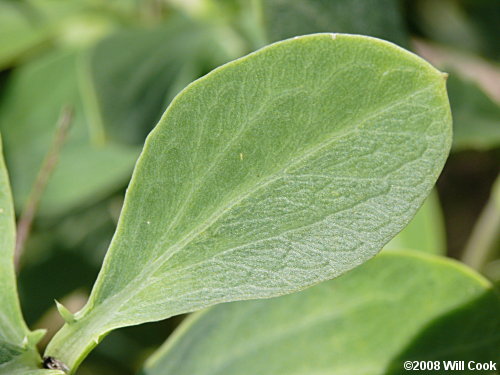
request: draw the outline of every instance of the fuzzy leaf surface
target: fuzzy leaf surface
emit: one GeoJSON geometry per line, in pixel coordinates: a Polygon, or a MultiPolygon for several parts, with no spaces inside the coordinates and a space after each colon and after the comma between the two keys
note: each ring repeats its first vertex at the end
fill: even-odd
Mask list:
{"type": "Polygon", "coordinates": [[[394,45],[377,39],[352,35],[317,34],[279,42],[221,67],[190,85],[176,97],[147,141],[130,183],[118,227],[87,306],[75,315],[76,321],[61,330],[47,349],[47,353],[61,359],[72,368],[106,333],[115,328],[157,320],[227,301],[271,297],[293,292],[342,274],[372,257],[408,223],[432,188],[448,155],[451,139],[451,120],[443,75],[423,60],[394,45]]]}

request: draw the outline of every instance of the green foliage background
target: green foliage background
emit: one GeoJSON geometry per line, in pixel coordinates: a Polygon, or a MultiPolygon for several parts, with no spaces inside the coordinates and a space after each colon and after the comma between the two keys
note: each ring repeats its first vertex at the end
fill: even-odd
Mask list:
{"type": "MultiPolygon", "coordinates": [[[[497,43],[500,36],[500,24],[494,19],[500,12],[499,1],[433,0],[312,0],[201,0],[192,2],[159,0],[79,0],[64,2],[53,0],[0,0],[0,129],[18,217],[23,210],[43,160],[49,149],[62,108],[69,105],[76,112],[56,168],[44,193],[29,240],[22,258],[18,284],[24,315],[31,329],[49,327],[49,337],[62,322],[52,302],[55,298],[76,311],[88,295],[114,231],[129,178],[144,140],[174,96],[189,83],[218,66],[274,41],[306,33],[323,32],[354,33],[382,38],[419,53],[440,69],[450,73],[448,88],[454,122],[453,152],[434,192],[405,231],[387,245],[387,249],[405,248],[458,258],[479,242],[469,237],[472,232],[491,237],[487,256],[477,268],[494,283],[500,283],[500,270],[498,228],[486,232],[475,223],[484,206],[493,207],[489,223],[500,215],[498,201],[492,188],[500,163],[500,59],[497,43]]],[[[182,319],[174,318],[166,321],[114,331],[92,354],[79,370],[80,375],[99,373],[127,375],[136,373],[148,355],[159,346],[182,319]]]]}

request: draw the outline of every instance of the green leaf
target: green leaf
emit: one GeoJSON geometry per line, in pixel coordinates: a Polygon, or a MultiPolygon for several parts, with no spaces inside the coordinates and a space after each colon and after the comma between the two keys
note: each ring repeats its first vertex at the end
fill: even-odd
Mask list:
{"type": "Polygon", "coordinates": [[[218,56],[223,54],[216,42],[216,37],[213,28],[179,17],[174,17],[165,24],[152,28],[121,31],[105,39],[92,49],[87,57],[87,67],[84,72],[87,92],[90,96],[87,101],[89,106],[95,106],[94,135],[97,139],[104,137],[105,132],[108,137],[131,143],[142,143],[164,111],[170,99],[181,89],[201,75],[206,63],[215,61],[226,62],[225,58],[221,60],[218,56]],[[175,85],[182,78],[182,88],[175,85]]]}
{"type": "Polygon", "coordinates": [[[451,143],[451,121],[443,74],[418,57],[392,44],[372,38],[351,35],[317,34],[277,43],[219,68],[192,84],[176,97],[147,141],[129,186],[118,227],[87,306],[75,315],[76,322],[65,326],[48,346],[47,354],[60,358],[74,370],[80,361],[105,334],[115,328],[157,320],[227,301],[283,295],[340,275],[372,257],[409,222],[431,189],[444,164],[451,143]]]}
{"type": "Polygon", "coordinates": [[[41,27],[30,22],[31,11],[30,7],[25,4],[19,4],[18,2],[0,1],[0,70],[13,65],[28,52],[42,45],[48,38],[49,34],[47,28],[41,27]]]}
{"type": "Polygon", "coordinates": [[[478,39],[478,44],[480,54],[485,55],[490,58],[500,61],[500,52],[498,46],[498,39],[497,37],[500,33],[500,25],[498,21],[498,17],[500,13],[500,9],[497,1],[493,0],[474,1],[460,0],[457,2],[460,3],[462,7],[462,12],[467,15],[469,21],[478,39]]]}
{"type": "Polygon", "coordinates": [[[6,169],[3,160],[2,154],[0,154],[0,283],[1,287],[0,302],[0,324],[2,328],[0,331],[0,364],[7,362],[15,356],[18,355],[21,350],[23,338],[26,336],[27,329],[23,321],[19,305],[17,294],[13,261],[13,256],[15,245],[15,226],[13,209],[9,183],[6,169]]]}
{"type": "Polygon", "coordinates": [[[299,35],[320,32],[337,32],[368,35],[388,40],[403,46],[407,45],[407,37],[401,12],[399,1],[395,0],[338,0],[334,1],[328,0],[262,0],[262,22],[269,41],[274,41],[299,35]]]}
{"type": "Polygon", "coordinates": [[[420,0],[412,3],[408,15],[412,17],[411,22],[418,25],[419,32],[431,39],[447,45],[452,46],[497,60],[500,59],[497,36],[500,31],[500,27],[498,23],[499,8],[497,0],[482,0],[478,1],[462,0],[445,0],[441,1],[425,0],[420,0]]]}
{"type": "Polygon", "coordinates": [[[14,213],[8,177],[3,158],[1,138],[0,141],[0,374],[14,374],[16,369],[35,369],[41,361],[35,346],[44,333],[40,331],[30,332],[23,319],[18,298],[15,274],[14,270],[13,257],[15,246],[15,228],[14,213]]]}
{"type": "Polygon", "coordinates": [[[20,1],[0,0],[0,69],[11,67],[23,61],[34,57],[44,51],[52,48],[54,44],[60,45],[81,46],[92,42],[101,37],[114,27],[118,11],[108,4],[97,4],[92,1],[69,1],[65,2],[50,0],[40,0],[20,1]]]}
{"type": "Polygon", "coordinates": [[[52,370],[40,369],[39,366],[41,363],[41,359],[34,363],[34,356],[28,353],[25,353],[21,356],[13,361],[0,366],[0,375],[65,375],[65,373],[61,371],[57,370],[52,370]],[[25,364],[29,362],[29,365],[25,364]]]}
{"type": "Polygon", "coordinates": [[[464,266],[452,260],[410,251],[382,253],[371,261],[342,277],[322,284],[299,293],[275,299],[224,304],[194,315],[182,324],[168,341],[146,363],[143,375],[195,375],[316,374],[396,375],[404,373],[403,361],[428,361],[459,360],[485,362],[498,359],[500,352],[500,301],[487,281],[464,266]]]}
{"type": "Polygon", "coordinates": [[[74,316],[74,314],[69,311],[66,307],[56,300],[55,302],[56,304],[57,309],[59,313],[64,320],[65,322],[69,324],[74,322],[75,321],[74,316]]]}
{"type": "Polygon", "coordinates": [[[4,97],[0,105],[0,129],[4,136],[6,147],[6,157],[11,175],[17,208],[21,210],[28,197],[45,156],[49,150],[62,108],[66,106],[72,107],[75,113],[67,139],[64,144],[58,163],[44,193],[39,211],[40,215],[57,215],[79,206],[98,200],[124,184],[132,170],[138,151],[135,147],[126,146],[111,142],[104,145],[93,144],[90,140],[88,119],[85,115],[79,91],[77,69],[78,55],[72,51],[58,50],[14,71],[7,84],[4,97]]]}
{"type": "Polygon", "coordinates": [[[407,227],[389,242],[384,249],[409,249],[422,251],[442,255],[446,254],[446,249],[445,230],[443,218],[438,196],[436,191],[433,191],[427,198],[422,206],[418,211],[407,227]]]}
{"type": "Polygon", "coordinates": [[[451,74],[448,85],[454,123],[453,148],[456,151],[467,149],[473,149],[484,150],[500,146],[500,105],[491,99],[476,85],[471,82],[466,81],[455,74],[451,74]]]}
{"type": "Polygon", "coordinates": [[[10,366],[12,367],[0,368],[0,374],[5,375],[65,375],[65,373],[61,371],[57,370],[34,369],[21,366],[10,366]]]}

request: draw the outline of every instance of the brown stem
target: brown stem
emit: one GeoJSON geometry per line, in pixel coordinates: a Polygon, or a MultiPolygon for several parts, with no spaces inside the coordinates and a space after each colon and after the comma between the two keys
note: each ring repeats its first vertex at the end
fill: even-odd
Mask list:
{"type": "Polygon", "coordinates": [[[62,147],[67,136],[68,130],[74,116],[73,108],[68,107],[64,107],[61,111],[57,124],[55,133],[50,147],[41,166],[31,191],[28,197],[26,204],[18,222],[17,228],[16,245],[14,256],[15,269],[18,270],[22,253],[23,253],[26,241],[30,233],[32,225],[36,212],[44,191],[57,163],[62,147]]]}

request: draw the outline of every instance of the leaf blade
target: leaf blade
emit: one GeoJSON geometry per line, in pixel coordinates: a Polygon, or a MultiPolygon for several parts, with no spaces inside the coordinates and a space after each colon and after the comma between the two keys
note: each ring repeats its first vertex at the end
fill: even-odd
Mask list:
{"type": "MultiPolygon", "coordinates": [[[[214,158],[208,162],[208,166],[203,164],[194,172],[201,173],[201,177],[197,177],[194,183],[188,182],[189,189],[185,192],[174,191],[181,195],[178,200],[180,202],[188,202],[178,207],[178,211],[173,210],[171,217],[172,221],[162,221],[156,222],[155,218],[150,221],[150,223],[146,220],[148,214],[138,218],[135,214],[140,210],[145,198],[144,186],[140,186],[140,179],[146,179],[151,176],[151,172],[155,167],[154,163],[163,163],[173,169],[174,177],[184,182],[191,177],[187,172],[188,177],[180,175],[184,172],[182,171],[175,170],[173,163],[177,163],[183,157],[189,160],[184,164],[195,163],[198,161],[196,160],[192,161],[188,151],[186,155],[176,154],[174,155],[180,158],[177,159],[168,153],[166,156],[158,156],[164,151],[170,152],[163,142],[163,139],[169,137],[175,137],[174,130],[167,130],[168,117],[169,113],[168,110],[165,119],[157,129],[152,134],[141,159],[138,164],[135,175],[135,179],[133,180],[129,189],[129,195],[128,202],[129,206],[124,208],[123,220],[128,220],[128,222],[122,224],[122,229],[125,229],[128,224],[135,228],[140,228],[149,234],[153,232],[147,229],[158,225],[163,231],[166,222],[167,224],[167,232],[177,225],[179,226],[186,225],[182,220],[186,221],[190,218],[200,216],[204,213],[199,213],[200,208],[196,204],[201,202],[194,200],[197,199],[206,199],[206,197],[199,198],[195,196],[201,192],[209,194],[212,193],[201,190],[196,191],[196,189],[203,189],[202,185],[209,182],[216,184],[213,175],[218,173],[222,174],[226,171],[229,176],[221,176],[225,178],[224,183],[231,184],[236,187],[239,187],[244,191],[238,191],[234,194],[228,197],[223,204],[218,203],[220,196],[216,193],[209,197],[214,201],[218,201],[216,206],[209,207],[209,209],[213,209],[215,212],[210,211],[204,221],[193,229],[186,235],[177,240],[177,242],[169,249],[174,248],[166,257],[163,252],[161,256],[170,258],[169,261],[174,261],[173,257],[177,254],[177,250],[176,245],[181,244],[180,246],[189,245],[195,238],[203,233],[220,219],[224,217],[235,207],[239,205],[254,194],[258,194],[261,189],[266,189],[269,185],[273,185],[278,180],[282,177],[279,173],[286,170],[291,171],[298,170],[299,174],[301,171],[302,163],[309,158],[318,158],[317,154],[335,142],[338,148],[346,147],[345,154],[341,156],[346,158],[350,157],[350,150],[353,145],[352,144],[344,145],[341,139],[345,135],[350,136],[353,131],[354,133],[357,129],[352,129],[346,128],[342,129],[337,133],[330,134],[326,140],[320,138],[315,134],[312,135],[320,139],[312,139],[316,143],[311,144],[309,148],[305,148],[300,145],[294,144],[295,147],[303,147],[300,151],[299,156],[294,156],[291,161],[287,160],[278,160],[283,164],[279,165],[280,170],[276,171],[275,165],[267,166],[268,171],[268,176],[250,176],[250,186],[245,186],[241,187],[240,181],[238,181],[238,177],[243,177],[234,172],[234,168],[238,168],[238,162],[245,162],[245,152],[242,152],[243,155],[239,155],[235,152],[233,159],[237,160],[229,160],[226,165],[220,165],[226,162],[225,159],[230,151],[235,151],[240,148],[244,151],[246,145],[249,149],[253,144],[249,145],[239,144],[237,143],[244,142],[243,137],[256,137],[260,134],[245,134],[245,122],[239,129],[237,128],[233,134],[230,134],[229,143],[226,143],[226,138],[223,137],[223,140],[216,146],[222,148],[222,152],[217,149],[214,152],[214,158]],[[188,212],[190,208],[195,212],[188,212]],[[341,142],[337,142],[339,137],[341,142]],[[128,213],[136,211],[134,214],[128,213]],[[162,131],[167,134],[161,134],[162,131]],[[237,180],[232,182],[228,180],[237,180]],[[135,217],[132,219],[132,214],[135,217]]],[[[391,103],[389,106],[385,105],[380,108],[375,108],[371,114],[359,121],[363,124],[390,110],[391,106],[396,107],[411,100],[420,95],[427,95],[428,93],[429,87],[425,87],[408,94],[408,98],[398,99],[391,103]]],[[[254,172],[257,168],[264,174],[266,166],[264,163],[265,161],[260,160],[260,165],[250,165],[245,169],[242,172],[238,171],[242,176],[245,173],[254,172]]],[[[148,238],[152,238],[151,242],[157,242],[160,244],[155,246],[167,248],[164,243],[165,241],[166,235],[162,233],[159,241],[157,236],[147,236],[141,233],[141,241],[148,238]]],[[[351,178],[349,170],[346,171],[342,169],[334,171],[341,175],[338,177],[338,181],[345,177],[348,181],[351,178]]],[[[370,182],[362,180],[364,177],[362,173],[369,173],[365,170],[358,174],[355,170],[352,178],[358,178],[365,183],[370,182]]],[[[114,294],[115,290],[103,291],[99,288],[95,291],[95,295],[102,292],[103,296],[114,294]]],[[[105,267],[112,267],[113,263],[111,259],[114,253],[118,254],[120,250],[115,251],[113,249],[105,267]]],[[[266,108],[271,107],[274,103],[271,104],[265,103],[260,107],[256,109],[257,115],[266,108]]],[[[126,234],[119,233],[115,238],[115,246],[120,246],[121,236],[127,237],[126,234]]],[[[255,215],[262,214],[267,210],[267,206],[261,206],[257,208],[262,211],[254,213],[255,215]]],[[[154,197],[155,193],[160,193],[153,188],[148,191],[147,195],[150,195],[154,197]]],[[[284,137],[287,136],[294,139],[297,135],[294,132],[291,136],[288,134],[279,134],[284,137]]],[[[329,43],[325,39],[330,40],[332,39],[328,36],[321,36],[326,43],[329,43]]],[[[269,142],[266,146],[270,148],[273,148],[273,143],[269,142]]],[[[321,167],[325,167],[320,163],[324,160],[319,160],[315,160],[321,167]]],[[[257,230],[250,225],[245,229],[257,230]]],[[[274,151],[274,157],[278,158],[278,152],[274,151]]],[[[363,153],[360,157],[362,162],[367,162],[363,158],[363,153]]],[[[178,204],[177,201],[168,202],[173,205],[178,204]]],[[[392,165],[389,167],[399,168],[399,165],[392,165]]],[[[179,117],[186,113],[180,110],[181,114],[178,114],[179,117]]],[[[443,142],[444,146],[450,140],[448,139],[443,142]]],[[[129,281],[127,280],[122,280],[123,285],[129,281]]],[[[381,191],[377,191],[372,194],[377,195],[381,191]]],[[[319,198],[313,195],[313,201],[319,198]]],[[[349,167],[353,167],[352,163],[346,165],[349,167]]],[[[186,99],[189,103],[190,106],[192,100],[186,99]]],[[[158,184],[162,180],[156,181],[152,180],[158,184]]],[[[190,90],[194,91],[194,84],[190,90]]],[[[355,197],[358,199],[362,199],[365,197],[355,197]]],[[[138,267],[142,267],[138,258],[139,263],[138,267]]],[[[211,84],[214,86],[219,85],[218,81],[217,84],[211,84]]],[[[202,134],[198,134],[199,138],[203,136],[202,134]]],[[[373,163],[368,166],[373,168],[373,163]]],[[[154,206],[149,201],[150,207],[154,206]]],[[[205,208],[200,203],[201,209],[205,208]]],[[[230,79],[236,80],[236,78],[230,77],[230,79]]],[[[198,87],[201,87],[200,79],[198,87]]],[[[300,140],[294,140],[297,144],[300,140]]],[[[442,126],[446,129],[446,124],[442,126]]],[[[368,134],[370,134],[369,130],[366,130],[368,134]]],[[[256,142],[252,138],[251,142],[256,142]]],[[[253,156],[251,155],[246,157],[249,158],[253,156]]],[[[261,157],[265,155],[256,155],[261,157]]],[[[262,225],[262,223],[258,223],[257,225],[262,225]]],[[[180,104],[176,103],[179,108],[180,104]]],[[[371,179],[367,176],[367,180],[371,179]]],[[[447,137],[444,135],[443,139],[447,137]]],[[[364,138],[362,142],[366,141],[364,138]]],[[[208,152],[213,151],[209,149],[208,152]]],[[[216,88],[217,91],[221,90],[216,88]]],[[[356,143],[354,146],[358,146],[356,143]]],[[[176,187],[174,189],[180,189],[176,187]]],[[[358,39],[363,40],[363,38],[358,39]]],[[[93,297],[97,298],[101,297],[93,297]]]]}
{"type": "Polygon", "coordinates": [[[8,177],[3,158],[2,147],[0,138],[0,285],[2,285],[0,296],[0,325],[2,328],[0,331],[0,366],[12,360],[23,352],[23,339],[29,332],[22,318],[17,292],[13,260],[13,256],[15,245],[15,228],[14,213],[8,177]]]}
{"type": "Polygon", "coordinates": [[[15,234],[15,226],[14,211],[8,175],[3,158],[2,141],[0,136],[0,374],[11,374],[16,367],[21,367],[25,370],[38,368],[40,359],[35,345],[44,333],[39,331],[30,332],[24,321],[19,302],[14,268],[15,234]]]}
{"type": "Polygon", "coordinates": [[[75,316],[76,322],[63,328],[47,350],[48,355],[54,355],[73,367],[110,329],[158,319],[231,300],[270,297],[292,292],[343,273],[371,257],[408,222],[432,187],[443,165],[450,146],[450,116],[443,75],[419,58],[387,42],[360,36],[317,34],[277,43],[220,68],[192,84],[174,100],[157,127],[150,135],[135,170],[115,236],[87,306],[75,316]]]}

